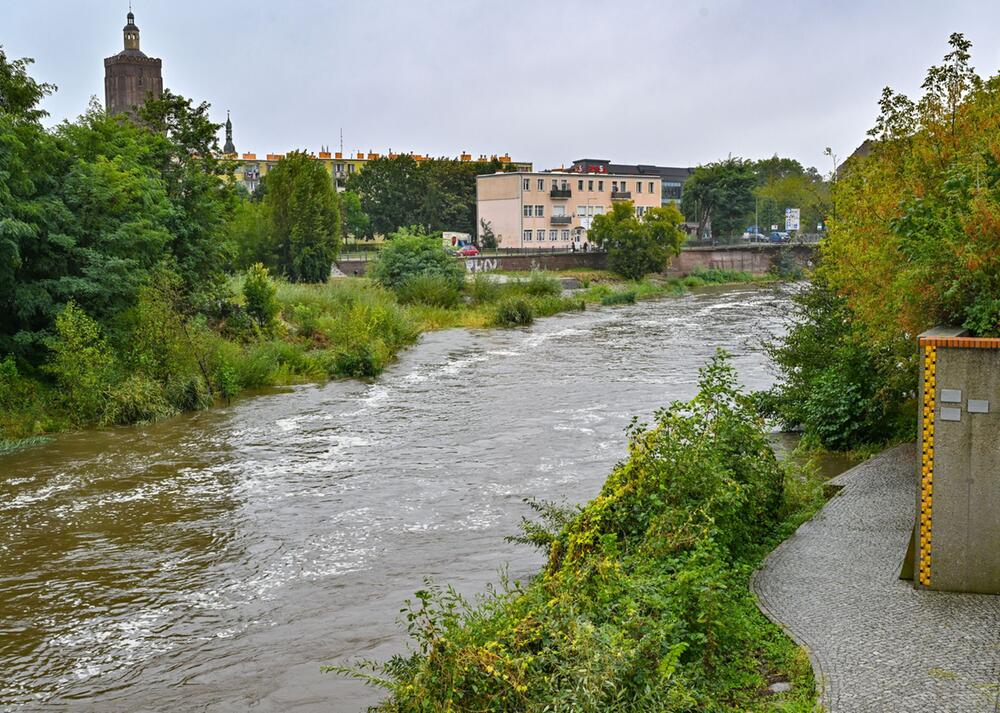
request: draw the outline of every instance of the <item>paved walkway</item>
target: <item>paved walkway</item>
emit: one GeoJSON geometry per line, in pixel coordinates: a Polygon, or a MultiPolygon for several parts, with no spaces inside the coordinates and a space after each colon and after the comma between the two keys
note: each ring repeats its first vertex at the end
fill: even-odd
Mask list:
{"type": "Polygon", "coordinates": [[[1000,596],[969,595],[914,591],[910,582],[897,580],[914,515],[915,448],[911,443],[888,451],[830,481],[844,488],[812,519],[770,555],[751,583],[762,610],[809,650],[825,709],[831,713],[945,713],[1000,712],[1000,596]]]}

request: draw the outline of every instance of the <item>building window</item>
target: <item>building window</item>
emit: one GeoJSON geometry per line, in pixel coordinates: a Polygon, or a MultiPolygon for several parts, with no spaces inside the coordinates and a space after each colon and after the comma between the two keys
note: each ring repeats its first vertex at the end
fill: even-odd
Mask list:
{"type": "Polygon", "coordinates": [[[592,180],[588,180],[588,191],[593,191],[594,187],[594,181],[592,180]]]}
{"type": "Polygon", "coordinates": [[[636,206],[635,208],[636,216],[638,217],[642,217],[648,208],[644,206],[636,206]]]}
{"type": "Polygon", "coordinates": [[[594,209],[594,215],[603,215],[604,211],[604,207],[602,206],[595,206],[594,209]]]}
{"type": "Polygon", "coordinates": [[[348,173],[350,174],[354,173],[355,169],[355,165],[353,164],[349,164],[347,165],[348,173]]]}
{"type": "Polygon", "coordinates": [[[663,198],[671,200],[681,200],[682,184],[679,182],[665,182],[663,190],[663,198]]]}
{"type": "Polygon", "coordinates": [[[538,217],[544,217],[544,206],[542,205],[535,205],[535,216],[538,217]]]}
{"type": "Polygon", "coordinates": [[[641,181],[637,181],[636,183],[636,187],[637,193],[641,193],[642,191],[642,185],[641,181]]]}
{"type": "Polygon", "coordinates": [[[654,182],[650,181],[648,184],[648,192],[651,194],[655,193],[654,182]]]}
{"type": "Polygon", "coordinates": [[[530,230],[524,230],[523,233],[523,237],[524,241],[531,241],[532,239],[532,231],[530,230]]]}
{"type": "Polygon", "coordinates": [[[549,237],[550,241],[556,241],[558,237],[558,231],[556,230],[550,230],[549,237]]]}
{"type": "Polygon", "coordinates": [[[584,188],[584,183],[583,179],[579,179],[581,180],[578,180],[578,190],[583,192],[584,188]]]}
{"type": "Polygon", "coordinates": [[[560,204],[561,205],[556,205],[552,206],[552,216],[557,217],[561,217],[565,216],[565,206],[560,204]]]}
{"type": "Polygon", "coordinates": [[[537,181],[537,186],[539,191],[544,191],[544,179],[540,178],[537,181]]]}
{"type": "Polygon", "coordinates": [[[598,183],[598,191],[604,192],[604,184],[603,180],[599,180],[598,183]]]}
{"type": "Polygon", "coordinates": [[[523,206],[523,217],[532,217],[533,213],[532,206],[533,205],[527,204],[523,206]]]}
{"type": "Polygon", "coordinates": [[[584,205],[578,205],[577,208],[577,216],[581,218],[585,217],[586,215],[586,206],[584,205]]]}
{"type": "Polygon", "coordinates": [[[552,179],[552,186],[551,186],[553,190],[557,190],[558,188],[558,184],[557,179],[552,179]]]}
{"type": "Polygon", "coordinates": [[[563,231],[562,229],[562,240],[564,241],[568,241],[570,237],[570,232],[568,229],[564,229],[563,231]]]}
{"type": "Polygon", "coordinates": [[[522,189],[525,191],[530,191],[530,179],[526,178],[524,178],[522,182],[522,189]]]}

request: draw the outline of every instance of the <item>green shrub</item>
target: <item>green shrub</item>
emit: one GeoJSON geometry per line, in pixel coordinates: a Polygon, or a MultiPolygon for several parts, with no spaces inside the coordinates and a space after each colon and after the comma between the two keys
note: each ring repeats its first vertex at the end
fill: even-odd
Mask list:
{"type": "Polygon", "coordinates": [[[585,310],[585,301],[568,297],[554,296],[549,296],[535,297],[528,300],[533,316],[537,318],[551,316],[565,311],[574,310],[585,310]]]}
{"type": "Polygon", "coordinates": [[[314,305],[296,304],[292,307],[292,313],[291,320],[297,326],[299,334],[307,338],[312,338],[317,331],[319,320],[322,314],[321,310],[314,305]]]}
{"type": "Polygon", "coordinates": [[[273,334],[277,316],[280,311],[280,306],[276,298],[277,289],[270,277],[267,268],[261,263],[256,263],[247,269],[243,289],[247,313],[258,325],[262,334],[267,335],[273,334]]]}
{"type": "Polygon", "coordinates": [[[467,281],[465,287],[466,292],[474,304],[480,305],[494,302],[499,299],[503,291],[503,285],[496,281],[488,273],[476,273],[471,280],[467,281]]]}
{"type": "MultiPolygon", "coordinates": [[[[699,281],[698,285],[690,284],[688,286],[699,286],[705,284],[723,284],[730,283],[751,282],[754,278],[751,273],[743,271],[739,271],[717,268],[704,268],[700,266],[693,269],[689,277],[699,281]]],[[[685,282],[687,285],[688,281],[686,278],[685,282]]]]}
{"type": "Polygon", "coordinates": [[[335,353],[331,371],[333,375],[349,377],[374,378],[381,372],[383,365],[378,355],[370,344],[360,344],[350,347],[342,348],[335,353]]]}
{"type": "Polygon", "coordinates": [[[460,262],[447,253],[439,239],[428,236],[417,230],[401,230],[391,236],[367,271],[367,275],[381,286],[392,289],[398,288],[408,281],[418,276],[429,275],[439,276],[457,290],[461,290],[465,276],[465,270],[460,262]]]}
{"type": "Polygon", "coordinates": [[[512,327],[532,324],[534,317],[532,307],[528,301],[522,298],[507,298],[498,303],[492,318],[492,324],[496,326],[512,327]]]}
{"type": "Polygon", "coordinates": [[[601,298],[601,304],[606,306],[622,304],[632,304],[636,302],[636,292],[634,289],[628,290],[614,291],[606,295],[601,298]]]}
{"type": "Polygon", "coordinates": [[[104,423],[123,425],[152,422],[176,414],[177,410],[170,404],[161,384],[141,374],[133,374],[111,389],[102,419],[104,423]]]}
{"type": "Polygon", "coordinates": [[[786,429],[799,428],[827,448],[843,449],[890,440],[912,429],[903,397],[916,387],[916,369],[901,368],[889,355],[873,351],[861,337],[845,300],[833,293],[821,278],[816,278],[807,289],[793,297],[796,321],[784,336],[764,346],[779,371],[779,380],[771,390],[755,395],[763,414],[778,419],[786,429]]]}
{"type": "Polygon", "coordinates": [[[99,325],[71,300],[56,317],[56,336],[47,343],[52,354],[44,369],[53,376],[60,387],[62,397],[74,422],[83,424],[95,422],[99,419],[104,409],[115,372],[115,358],[102,333],[99,325]]]}
{"type": "Polygon", "coordinates": [[[562,289],[560,282],[555,278],[537,270],[532,272],[528,280],[517,283],[520,289],[527,295],[536,297],[553,296],[561,295],[562,289]]]}
{"type": "Polygon", "coordinates": [[[454,307],[461,301],[461,294],[452,281],[438,274],[421,274],[408,279],[394,290],[400,302],[405,304],[416,303],[448,308],[454,307]]]}

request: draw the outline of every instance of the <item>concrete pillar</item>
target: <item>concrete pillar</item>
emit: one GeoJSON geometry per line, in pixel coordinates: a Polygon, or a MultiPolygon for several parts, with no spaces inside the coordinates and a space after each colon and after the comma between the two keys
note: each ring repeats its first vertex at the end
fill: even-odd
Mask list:
{"type": "Polygon", "coordinates": [[[916,539],[914,557],[914,582],[917,587],[937,590],[988,593],[1000,593],[1000,339],[968,337],[959,329],[937,328],[921,334],[918,340],[921,358],[920,405],[918,409],[919,443],[916,539]]]}

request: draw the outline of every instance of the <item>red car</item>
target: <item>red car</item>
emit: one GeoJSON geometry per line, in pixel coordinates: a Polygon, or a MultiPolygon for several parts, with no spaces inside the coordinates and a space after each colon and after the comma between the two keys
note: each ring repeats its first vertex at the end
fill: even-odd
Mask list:
{"type": "Polygon", "coordinates": [[[459,249],[457,254],[464,257],[477,256],[480,252],[476,246],[472,245],[466,245],[459,249]]]}

